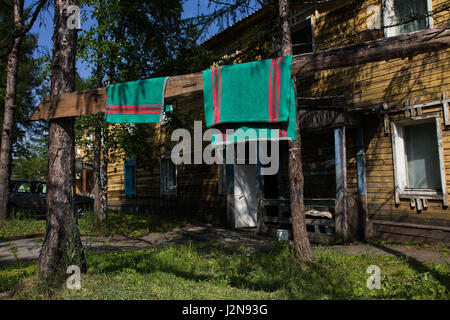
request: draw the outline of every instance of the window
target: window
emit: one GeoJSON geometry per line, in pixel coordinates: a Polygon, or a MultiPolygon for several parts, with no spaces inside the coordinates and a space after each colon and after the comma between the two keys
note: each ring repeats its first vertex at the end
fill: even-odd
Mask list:
{"type": "Polygon", "coordinates": [[[292,29],[291,35],[293,47],[293,55],[300,54],[314,51],[313,44],[313,31],[312,18],[310,17],[306,19],[305,18],[302,22],[298,22],[292,29]]]}
{"type": "Polygon", "coordinates": [[[160,172],[161,194],[176,194],[177,188],[177,174],[176,165],[172,161],[170,157],[161,159],[160,164],[160,172]]]}
{"type": "Polygon", "coordinates": [[[31,191],[31,183],[26,182],[22,182],[24,183],[18,184],[16,186],[16,192],[23,193],[30,193],[31,191]]]}
{"type": "Polygon", "coordinates": [[[408,125],[404,126],[404,138],[406,162],[407,180],[406,187],[410,189],[440,189],[441,183],[439,168],[439,156],[438,154],[436,128],[433,122],[414,125],[408,125]]]}
{"type": "Polygon", "coordinates": [[[436,196],[441,197],[446,192],[445,187],[445,177],[442,146],[442,140],[440,137],[440,122],[439,117],[429,117],[416,120],[408,120],[395,123],[391,122],[394,159],[396,202],[400,198],[410,198],[414,196],[419,196],[435,198],[436,196]]]}
{"type": "Polygon", "coordinates": [[[383,0],[383,15],[386,37],[389,37],[399,35],[432,27],[432,17],[428,17],[428,12],[431,12],[431,0],[383,0]]]}
{"type": "Polygon", "coordinates": [[[124,182],[125,196],[128,197],[136,197],[136,159],[131,159],[131,158],[127,160],[124,160],[124,182]]]}

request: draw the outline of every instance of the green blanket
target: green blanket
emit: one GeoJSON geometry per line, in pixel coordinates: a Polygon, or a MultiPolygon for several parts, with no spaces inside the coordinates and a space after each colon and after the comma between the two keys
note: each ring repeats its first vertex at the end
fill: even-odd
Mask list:
{"type": "Polygon", "coordinates": [[[288,121],[290,112],[291,68],[292,56],[277,58],[234,65],[221,66],[203,71],[203,82],[204,102],[206,126],[210,127],[225,123],[284,122],[288,121]]]}
{"type": "Polygon", "coordinates": [[[212,146],[217,146],[225,144],[230,144],[243,141],[262,140],[296,140],[296,129],[297,131],[295,100],[294,83],[292,80],[291,83],[289,109],[289,118],[287,122],[267,123],[247,123],[225,124],[218,125],[213,127],[219,131],[211,137],[212,146]]]}
{"type": "Polygon", "coordinates": [[[155,78],[111,85],[108,89],[105,116],[107,122],[112,123],[159,123],[162,107],[164,104],[164,93],[168,77],[155,78]]]}

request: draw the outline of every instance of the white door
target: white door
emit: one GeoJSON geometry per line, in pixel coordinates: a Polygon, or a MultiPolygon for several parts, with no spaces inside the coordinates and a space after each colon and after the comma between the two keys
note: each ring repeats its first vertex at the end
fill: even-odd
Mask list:
{"type": "Polygon", "coordinates": [[[234,176],[235,216],[235,228],[254,227],[257,225],[257,212],[256,189],[256,165],[234,165],[234,176]]]}

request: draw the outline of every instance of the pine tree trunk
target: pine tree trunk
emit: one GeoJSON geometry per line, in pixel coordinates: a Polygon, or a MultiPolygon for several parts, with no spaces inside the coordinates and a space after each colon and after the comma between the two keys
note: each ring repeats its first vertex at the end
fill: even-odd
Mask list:
{"type": "MultiPolygon", "coordinates": [[[[12,148],[14,124],[14,109],[16,101],[16,89],[18,62],[21,42],[23,37],[16,37],[14,41],[13,49],[8,56],[5,103],[1,141],[0,162],[0,219],[5,220],[8,216],[9,184],[11,170],[12,148]]],[[[20,30],[22,27],[22,18],[23,14],[24,0],[14,0],[14,16],[15,30],[20,30]]]]}
{"type": "Polygon", "coordinates": [[[93,172],[94,177],[93,181],[94,185],[94,213],[100,223],[102,223],[105,219],[105,210],[102,210],[102,200],[101,202],[102,194],[102,184],[100,172],[101,168],[101,150],[102,146],[101,137],[101,133],[98,132],[100,128],[96,128],[96,132],[94,136],[94,174],[93,172]]]}
{"type": "MultiPolygon", "coordinates": [[[[108,150],[107,148],[103,146],[102,150],[103,158],[103,164],[101,180],[101,188],[100,209],[100,213],[106,220],[107,208],[107,201],[108,179],[108,174],[107,176],[108,168],[108,150]]],[[[107,129],[106,129],[102,131],[103,133],[103,139],[107,139],[107,129]]]]}
{"type": "MultiPolygon", "coordinates": [[[[289,171],[290,193],[290,202],[292,221],[293,236],[295,249],[299,259],[306,260],[312,260],[313,258],[306,227],[304,203],[304,178],[302,168],[301,145],[301,140],[299,120],[297,115],[297,136],[295,141],[290,142],[289,157],[289,171]]],[[[279,11],[281,34],[281,50],[282,56],[287,56],[293,54],[291,37],[290,32],[290,27],[288,18],[289,12],[289,4],[288,0],[279,0],[279,11]]],[[[297,88],[295,88],[295,97],[297,97],[297,88]]],[[[295,99],[296,107],[297,109],[297,99],[295,99]]]]}
{"type": "MultiPolygon", "coordinates": [[[[76,265],[85,272],[86,264],[78,228],[78,218],[75,213],[75,163],[74,140],[74,118],[51,119],[49,127],[48,171],[47,219],[45,239],[39,257],[38,268],[40,276],[47,280],[60,280],[65,274],[67,266],[76,265]]],[[[55,95],[73,91],[75,82],[75,66],[77,39],[76,30],[67,28],[67,20],[68,14],[64,11],[68,6],[76,4],[76,0],[54,0],[54,23],[51,95],[55,95]]]]}

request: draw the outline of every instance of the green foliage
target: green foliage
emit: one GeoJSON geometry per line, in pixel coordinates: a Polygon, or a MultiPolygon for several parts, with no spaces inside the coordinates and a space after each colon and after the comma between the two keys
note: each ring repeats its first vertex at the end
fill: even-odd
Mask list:
{"type": "Polygon", "coordinates": [[[46,180],[47,178],[48,165],[47,152],[48,151],[47,144],[47,140],[45,137],[40,144],[34,144],[30,145],[28,151],[27,149],[27,154],[23,154],[21,158],[13,159],[12,170],[11,179],[23,179],[46,180]]]}
{"type": "MultiPolygon", "coordinates": [[[[197,28],[181,20],[182,5],[183,1],[175,0],[142,1],[136,0],[126,1],[83,0],[80,4],[90,10],[82,10],[84,22],[89,18],[96,21],[95,25],[80,34],[78,45],[78,55],[94,69],[92,78],[87,80],[89,88],[99,87],[103,85],[165,75],[173,75],[199,71],[211,64],[215,57],[197,44],[199,33],[197,28]]],[[[87,159],[99,148],[93,145],[92,137],[101,137],[103,145],[99,147],[109,151],[110,162],[123,157],[137,158],[139,168],[151,169],[157,159],[159,145],[150,143],[148,139],[148,125],[130,125],[120,124],[109,127],[104,121],[104,114],[79,117],[76,124],[77,144],[83,148],[87,159]]]]}
{"type": "MultiPolygon", "coordinates": [[[[27,35],[23,40],[19,58],[19,64],[17,77],[16,96],[16,106],[14,112],[14,117],[15,125],[13,135],[13,155],[17,157],[30,156],[29,147],[44,135],[43,131],[46,127],[46,123],[33,123],[28,120],[35,108],[38,101],[34,98],[41,96],[43,82],[43,78],[40,72],[41,68],[41,60],[33,57],[33,54],[37,47],[37,35],[27,35]]],[[[4,110],[6,86],[7,58],[0,58],[0,131],[2,126],[4,110]]]]}
{"type": "MultiPolygon", "coordinates": [[[[82,276],[82,289],[71,291],[64,289],[55,290],[50,298],[55,299],[449,299],[448,280],[450,265],[425,264],[420,268],[403,259],[392,257],[368,256],[354,256],[323,252],[315,255],[316,262],[296,262],[293,248],[286,244],[277,244],[269,252],[247,253],[245,247],[213,242],[147,250],[125,251],[110,253],[87,252],[88,266],[87,274],[82,276]],[[372,264],[380,266],[382,273],[381,290],[371,290],[366,287],[368,275],[365,270],[372,264]]],[[[35,299],[48,298],[45,293],[40,292],[38,287],[29,286],[18,292],[14,298],[23,299],[35,299]]],[[[24,267],[17,266],[18,271],[24,267]]]]}

